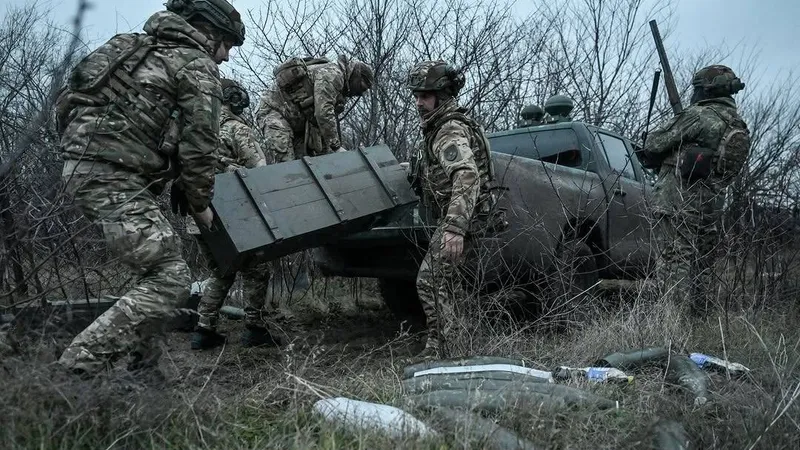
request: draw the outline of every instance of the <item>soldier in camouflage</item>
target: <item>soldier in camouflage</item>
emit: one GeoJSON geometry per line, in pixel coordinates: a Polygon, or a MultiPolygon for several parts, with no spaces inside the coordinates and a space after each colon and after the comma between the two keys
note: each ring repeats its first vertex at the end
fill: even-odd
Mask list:
{"type": "Polygon", "coordinates": [[[421,120],[423,138],[417,159],[419,166],[415,171],[421,185],[423,206],[433,212],[438,225],[430,240],[429,247],[418,272],[417,289],[426,317],[428,332],[425,348],[418,356],[422,358],[448,357],[447,338],[453,327],[456,301],[465,298],[459,272],[464,260],[465,248],[469,247],[472,237],[479,232],[481,220],[489,215],[494,208],[495,198],[490,188],[493,177],[493,168],[490,156],[490,146],[482,127],[466,114],[466,110],[458,106],[456,97],[464,84],[464,76],[442,60],[420,62],[410,70],[406,87],[412,91],[421,120]]]}
{"type": "MultiPolygon", "coordinates": [[[[220,121],[220,142],[216,154],[216,173],[231,172],[241,168],[248,169],[266,165],[264,155],[251,128],[241,116],[243,112],[249,105],[249,94],[234,80],[222,79],[223,106],[220,121]]],[[[201,252],[208,263],[208,268],[213,273],[207,281],[198,309],[199,318],[196,329],[190,338],[191,348],[196,350],[213,348],[224,343],[226,338],[216,331],[219,311],[235,280],[236,273],[224,275],[219,273],[208,246],[199,233],[199,229],[190,222],[186,230],[195,235],[201,252]]],[[[262,316],[270,278],[269,264],[264,262],[257,262],[241,271],[245,304],[245,317],[246,331],[242,339],[242,344],[247,347],[267,344],[277,344],[268,330],[266,322],[262,316]]]]}
{"type": "Polygon", "coordinates": [[[218,142],[221,96],[218,65],[227,60],[230,48],[244,44],[244,27],[238,12],[226,0],[168,0],[165,11],[154,13],[144,25],[144,33],[119,34],[83,59],[73,71],[68,85],[56,102],[57,128],[61,136],[61,153],[65,161],[62,176],[79,209],[90,220],[100,225],[110,252],[138,276],[132,288],[68,344],[58,362],[72,371],[92,375],[122,356],[133,356],[128,370],[157,369],[165,319],[188,294],[190,271],[182,256],[179,238],[155,201],[169,181],[173,179],[172,201],[184,213],[189,212],[202,224],[208,226],[213,218],[209,205],[213,194],[214,152],[218,142]]]}
{"type": "Polygon", "coordinates": [[[709,301],[707,293],[712,292],[714,252],[717,241],[717,224],[720,217],[724,191],[744,166],[750,150],[750,138],[747,126],[740,116],[732,95],[743,89],[744,85],[729,67],[713,64],[698,71],[693,78],[694,91],[690,106],[648,137],[644,151],[645,158],[660,164],[652,201],[659,254],[656,266],[656,275],[662,294],[675,300],[677,304],[690,306],[696,313],[706,313],[709,301]]]}
{"type": "Polygon", "coordinates": [[[283,162],[307,156],[315,156],[343,150],[340,143],[338,116],[342,111],[347,97],[360,96],[372,87],[374,80],[372,68],[360,61],[340,56],[336,62],[320,58],[292,58],[275,69],[275,84],[262,94],[256,118],[266,141],[266,152],[277,162],[283,162]]]}

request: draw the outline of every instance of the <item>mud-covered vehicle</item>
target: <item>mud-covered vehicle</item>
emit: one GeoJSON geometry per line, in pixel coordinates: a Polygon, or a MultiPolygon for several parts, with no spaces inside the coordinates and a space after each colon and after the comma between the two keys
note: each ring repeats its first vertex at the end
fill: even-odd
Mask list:
{"type": "MultiPolygon", "coordinates": [[[[599,278],[614,279],[637,279],[651,268],[650,224],[646,210],[646,198],[651,187],[628,139],[608,130],[570,119],[552,115],[545,123],[488,134],[498,184],[502,186],[499,204],[505,209],[509,227],[497,235],[481,239],[468,260],[466,270],[485,294],[509,287],[522,288],[526,293],[557,280],[565,288],[580,292],[596,284],[599,278]]],[[[415,290],[417,271],[435,225],[418,206],[413,213],[394,218],[387,224],[345,237],[333,244],[313,250],[315,264],[325,276],[378,278],[387,307],[400,316],[423,315],[415,290]]]]}

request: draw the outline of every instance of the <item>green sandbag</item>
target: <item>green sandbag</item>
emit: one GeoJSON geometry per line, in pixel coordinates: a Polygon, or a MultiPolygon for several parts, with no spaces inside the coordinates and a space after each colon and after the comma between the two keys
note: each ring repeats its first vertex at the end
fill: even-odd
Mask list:
{"type": "Polygon", "coordinates": [[[496,364],[508,364],[531,368],[533,365],[532,361],[521,359],[515,359],[499,357],[475,356],[476,357],[448,359],[424,362],[407,366],[403,371],[403,378],[411,378],[417,372],[433,368],[444,367],[453,367],[477,365],[496,364]]]}
{"type": "Polygon", "coordinates": [[[666,348],[660,347],[653,347],[624,352],[618,352],[610,354],[600,359],[594,363],[594,366],[601,367],[610,367],[625,371],[631,371],[649,365],[660,365],[666,362],[670,352],[666,348]]]}
{"type": "Polygon", "coordinates": [[[667,369],[667,379],[671,382],[679,385],[683,387],[694,395],[694,404],[699,405],[706,403],[708,396],[707,384],[708,380],[706,375],[688,356],[674,354],[671,355],[667,369]]]}
{"type": "Polygon", "coordinates": [[[407,396],[408,401],[416,407],[426,409],[437,407],[443,407],[481,411],[491,413],[500,413],[505,411],[518,409],[525,410],[535,410],[543,405],[547,407],[566,408],[595,407],[601,409],[615,408],[616,403],[608,399],[578,389],[556,384],[528,383],[525,390],[477,390],[473,391],[457,390],[440,390],[407,396]]]}
{"type": "Polygon", "coordinates": [[[504,372],[481,372],[479,373],[451,374],[438,374],[426,375],[410,378],[402,381],[404,393],[415,394],[439,390],[464,390],[468,391],[481,390],[492,390],[509,389],[519,391],[537,391],[528,385],[548,383],[546,379],[504,372]]]}
{"type": "Polygon", "coordinates": [[[455,436],[466,436],[470,440],[482,442],[484,448],[492,450],[534,450],[538,448],[546,448],[545,445],[537,444],[519,436],[512,431],[480,416],[461,411],[457,411],[447,408],[433,408],[430,416],[439,424],[442,431],[455,436]]]}
{"type": "Polygon", "coordinates": [[[652,437],[652,448],[660,450],[687,450],[691,448],[691,441],[684,427],[681,423],[671,420],[661,420],[652,427],[650,432],[652,437]]]}

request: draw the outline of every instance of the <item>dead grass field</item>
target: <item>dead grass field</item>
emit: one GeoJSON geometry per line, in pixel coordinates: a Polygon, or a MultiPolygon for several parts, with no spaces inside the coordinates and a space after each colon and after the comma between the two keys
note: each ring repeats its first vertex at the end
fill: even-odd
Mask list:
{"type": "MultiPolygon", "coordinates": [[[[238,344],[241,323],[223,320],[223,329],[233,337],[224,348],[201,352],[190,352],[187,333],[170,333],[161,367],[169,381],[164,386],[149,386],[126,379],[124,367],[90,381],[78,380],[59,371],[51,364],[70,337],[55,333],[31,334],[19,354],[6,356],[2,361],[3,379],[0,402],[3,406],[0,447],[14,449],[95,449],[162,448],[221,449],[311,448],[334,449],[419,448],[487,448],[487,442],[468,438],[466,433],[446,434],[439,438],[393,440],[378,433],[350,433],[313,415],[311,405],[320,398],[338,396],[402,406],[401,374],[409,356],[422,347],[421,338],[402,332],[401,325],[384,309],[369,286],[359,293],[358,303],[343,288],[330,289],[328,298],[308,298],[293,305],[296,326],[291,330],[292,344],[284,349],[244,349],[238,344]]],[[[610,352],[664,345],[677,352],[704,352],[745,364],[753,371],[745,380],[728,380],[722,375],[711,375],[709,403],[694,407],[691,397],[665,380],[662,370],[653,369],[637,374],[631,385],[593,384],[577,380],[568,383],[618,401],[620,408],[608,410],[543,408],[510,412],[493,419],[547,449],[621,448],[650,448],[649,427],[659,419],[675,419],[684,425],[695,448],[800,448],[800,410],[796,401],[800,391],[798,310],[795,305],[731,316],[722,329],[716,316],[707,323],[688,320],[670,306],[633,300],[613,311],[598,312],[582,327],[558,334],[472,318],[464,321],[456,351],[461,355],[515,356],[533,360],[548,370],[561,365],[581,366],[610,352]]]]}

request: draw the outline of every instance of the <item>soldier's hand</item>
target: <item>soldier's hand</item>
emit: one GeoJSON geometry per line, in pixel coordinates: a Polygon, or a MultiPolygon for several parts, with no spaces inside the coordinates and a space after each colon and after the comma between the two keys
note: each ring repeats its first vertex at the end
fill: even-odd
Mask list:
{"type": "Polygon", "coordinates": [[[212,211],[210,207],[208,207],[199,213],[192,214],[195,220],[206,227],[206,228],[210,228],[213,221],[214,216],[212,211]]]}
{"type": "Polygon", "coordinates": [[[345,148],[343,147],[339,147],[334,151],[338,153],[340,152],[344,152],[349,151],[345,148]]]}
{"type": "Polygon", "coordinates": [[[443,256],[448,259],[455,262],[461,258],[464,248],[464,237],[453,232],[445,231],[443,235],[443,256]]]}

